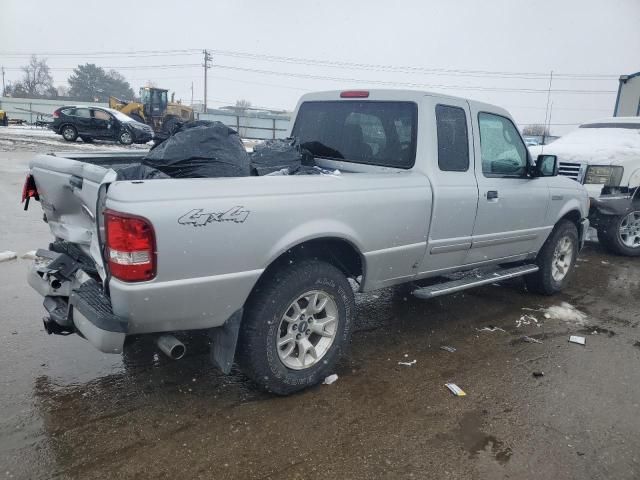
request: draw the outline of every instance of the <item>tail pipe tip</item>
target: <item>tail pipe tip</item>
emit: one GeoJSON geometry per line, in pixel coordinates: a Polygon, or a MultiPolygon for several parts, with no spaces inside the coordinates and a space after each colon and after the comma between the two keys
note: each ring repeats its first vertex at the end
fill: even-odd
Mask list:
{"type": "Polygon", "coordinates": [[[156,343],[160,350],[170,358],[177,360],[181,359],[184,355],[186,351],[185,345],[172,335],[163,335],[157,338],[156,343]]]}

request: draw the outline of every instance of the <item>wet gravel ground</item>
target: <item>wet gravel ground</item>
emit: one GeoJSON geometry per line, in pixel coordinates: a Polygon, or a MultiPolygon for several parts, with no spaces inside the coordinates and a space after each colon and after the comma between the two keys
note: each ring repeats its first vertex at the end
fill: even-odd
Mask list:
{"type": "MultiPolygon", "coordinates": [[[[0,479],[98,478],[307,479],[403,479],[440,478],[489,479],[631,479],[640,478],[640,260],[609,255],[596,244],[587,244],[570,289],[552,299],[526,293],[520,280],[429,301],[415,300],[406,286],[358,296],[357,328],[349,355],[337,369],[339,380],[284,399],[257,392],[238,371],[225,378],[209,365],[204,338],[190,338],[188,356],[179,362],[168,361],[143,342],[135,345],[127,357],[100,354],[78,336],[47,336],[42,327],[42,300],[25,282],[29,261],[19,259],[0,263],[0,479]],[[539,309],[567,302],[587,315],[583,321],[547,319],[539,309]],[[455,381],[468,395],[455,398],[443,385],[455,381]],[[571,334],[586,336],[586,346],[567,343],[571,334]],[[520,340],[525,334],[541,341],[541,345],[520,340]],[[439,349],[443,344],[457,348],[453,354],[439,349]],[[493,332],[477,330],[489,326],[502,328],[493,332]],[[397,364],[415,360],[411,367],[397,364]]],[[[0,153],[0,250],[23,252],[48,245],[49,233],[37,202],[25,213],[18,203],[29,153],[0,153]]]]}

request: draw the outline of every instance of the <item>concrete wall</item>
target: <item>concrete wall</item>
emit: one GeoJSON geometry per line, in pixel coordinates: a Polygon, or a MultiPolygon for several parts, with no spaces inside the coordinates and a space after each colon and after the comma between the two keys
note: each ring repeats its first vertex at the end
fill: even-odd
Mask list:
{"type": "Polygon", "coordinates": [[[69,105],[108,106],[106,103],[98,103],[71,101],[57,100],[35,99],[0,97],[0,109],[6,111],[10,119],[21,119],[31,123],[39,120],[52,121],[51,115],[54,111],[62,106],[69,105]]]}
{"type": "Polygon", "coordinates": [[[625,75],[620,77],[620,81],[614,116],[618,117],[631,116],[640,116],[640,72],[630,75],[625,75]]]}
{"type": "MultiPolygon", "coordinates": [[[[223,110],[215,110],[208,113],[196,113],[196,118],[204,120],[219,121],[239,131],[241,137],[255,139],[262,139],[285,138],[291,117],[287,115],[256,112],[249,112],[245,115],[237,115],[231,112],[223,110]]],[[[0,109],[6,111],[10,119],[21,119],[31,123],[38,120],[51,121],[51,114],[57,109],[66,105],[109,106],[105,103],[98,103],[57,100],[31,99],[0,97],[0,109]]]]}

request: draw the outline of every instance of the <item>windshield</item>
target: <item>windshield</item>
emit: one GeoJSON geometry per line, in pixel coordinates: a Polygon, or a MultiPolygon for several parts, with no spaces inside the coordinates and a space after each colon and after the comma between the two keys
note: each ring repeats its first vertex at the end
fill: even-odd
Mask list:
{"type": "Polygon", "coordinates": [[[316,157],[344,160],[350,162],[401,168],[411,168],[415,161],[417,114],[417,106],[411,102],[345,101],[325,101],[321,102],[306,102],[301,105],[292,134],[299,139],[300,143],[316,157]]]}
{"type": "Polygon", "coordinates": [[[103,109],[108,112],[118,119],[119,121],[124,122],[136,122],[136,120],[128,116],[117,110],[108,108],[103,109]]]}

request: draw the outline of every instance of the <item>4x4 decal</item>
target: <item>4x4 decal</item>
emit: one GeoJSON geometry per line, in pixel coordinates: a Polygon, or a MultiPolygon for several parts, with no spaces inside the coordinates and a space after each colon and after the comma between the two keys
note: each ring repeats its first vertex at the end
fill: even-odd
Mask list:
{"type": "Polygon", "coordinates": [[[203,209],[194,209],[185,214],[178,219],[178,223],[184,225],[191,225],[197,227],[206,225],[212,222],[227,222],[242,223],[246,220],[251,211],[245,210],[243,206],[236,206],[224,212],[217,213],[215,212],[204,212],[203,209]]]}

